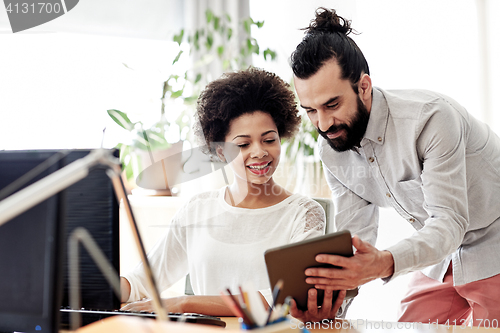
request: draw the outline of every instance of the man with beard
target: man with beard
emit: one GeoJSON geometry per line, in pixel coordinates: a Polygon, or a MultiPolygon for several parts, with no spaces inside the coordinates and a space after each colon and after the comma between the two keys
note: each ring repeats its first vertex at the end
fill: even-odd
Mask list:
{"type": "Polygon", "coordinates": [[[400,275],[414,272],[405,298],[401,301],[399,321],[463,325],[471,323],[475,326],[500,320],[500,303],[496,299],[500,289],[500,139],[489,127],[475,119],[453,99],[435,92],[420,90],[386,91],[372,86],[368,65],[360,49],[348,35],[351,31],[350,22],[337,15],[334,10],[320,8],[291,57],[295,86],[301,105],[320,134],[319,150],[334,203],[336,230],[351,230],[355,255],[349,258],[323,254],[317,256],[316,261],[338,266],[334,268],[308,268],[306,282],[311,284],[308,311],[302,312],[292,306],[292,315],[305,320],[317,320],[335,317],[316,308],[316,289],[339,290],[352,289],[378,278],[388,282],[400,275]],[[417,230],[413,235],[384,250],[374,248],[377,235],[379,207],[392,207],[417,230]]]}

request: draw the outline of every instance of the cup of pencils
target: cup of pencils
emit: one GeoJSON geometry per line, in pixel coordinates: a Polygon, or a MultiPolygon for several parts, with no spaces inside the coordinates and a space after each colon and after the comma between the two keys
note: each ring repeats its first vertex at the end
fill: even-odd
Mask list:
{"type": "Polygon", "coordinates": [[[276,301],[283,286],[283,281],[279,280],[273,288],[273,303],[267,310],[265,307],[258,291],[250,291],[240,286],[238,292],[234,293],[228,288],[224,291],[221,292],[221,296],[224,300],[235,316],[239,317],[241,328],[245,330],[252,330],[270,326],[279,323],[286,322],[289,311],[291,298],[287,297],[285,300],[284,304],[276,304],[276,301]]]}

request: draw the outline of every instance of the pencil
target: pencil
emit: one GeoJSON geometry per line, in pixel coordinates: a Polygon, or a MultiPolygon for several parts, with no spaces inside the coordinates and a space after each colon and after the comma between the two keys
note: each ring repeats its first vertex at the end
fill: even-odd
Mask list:
{"type": "Polygon", "coordinates": [[[238,316],[242,318],[244,322],[247,326],[252,327],[256,324],[255,323],[253,319],[246,309],[246,308],[247,307],[243,308],[231,292],[229,288],[226,289],[228,295],[222,294],[227,297],[228,297],[230,302],[232,302],[232,303],[236,309],[236,311],[232,310],[234,314],[235,312],[239,314],[238,316]]]}
{"type": "Polygon", "coordinates": [[[222,291],[220,293],[223,300],[233,313],[235,316],[243,318],[243,316],[244,316],[242,312],[236,305],[233,299],[222,291]]]}
{"type": "Polygon", "coordinates": [[[266,326],[268,324],[271,318],[273,311],[273,310],[276,305],[278,296],[283,286],[283,280],[281,279],[279,280],[278,280],[274,287],[273,292],[273,303],[271,307],[269,309],[268,317],[266,322],[266,326]]]}

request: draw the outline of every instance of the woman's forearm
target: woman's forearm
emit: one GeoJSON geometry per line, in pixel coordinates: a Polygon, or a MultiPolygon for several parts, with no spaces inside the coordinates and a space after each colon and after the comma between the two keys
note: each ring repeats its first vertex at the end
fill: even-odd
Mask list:
{"type": "MultiPolygon", "coordinates": [[[[229,317],[235,315],[226,304],[221,297],[216,295],[210,296],[184,295],[186,296],[181,296],[164,299],[161,300],[168,312],[181,313],[197,313],[214,316],[225,317],[229,317]]],[[[146,299],[126,304],[121,310],[136,311],[154,311],[153,305],[151,299],[146,299]]],[[[263,304],[267,309],[267,303],[264,297],[262,297],[263,304]]]]}
{"type": "MultiPolygon", "coordinates": [[[[163,300],[167,306],[171,305],[178,309],[179,312],[185,312],[200,313],[208,315],[225,317],[228,316],[235,316],[235,315],[220,296],[191,296],[184,296],[173,298],[163,300]]],[[[260,296],[265,308],[269,308],[267,302],[263,296],[259,293],[260,296]]]]}
{"type": "Polygon", "coordinates": [[[131,290],[131,288],[130,284],[128,280],[122,277],[120,277],[120,285],[121,297],[121,301],[122,303],[126,302],[129,298],[131,290]]]}
{"type": "Polygon", "coordinates": [[[165,299],[163,301],[166,306],[168,311],[173,312],[195,313],[199,313],[214,316],[221,316],[223,317],[234,316],[233,312],[228,307],[220,296],[202,296],[190,295],[188,296],[184,296],[165,299]]]}

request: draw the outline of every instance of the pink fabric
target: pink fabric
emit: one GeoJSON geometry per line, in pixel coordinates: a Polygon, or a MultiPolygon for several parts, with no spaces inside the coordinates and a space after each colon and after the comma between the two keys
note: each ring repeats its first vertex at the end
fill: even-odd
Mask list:
{"type": "Polygon", "coordinates": [[[442,283],[426,276],[420,272],[415,272],[409,283],[407,294],[401,302],[399,312],[399,322],[408,322],[433,323],[456,325],[468,325],[473,319],[473,326],[484,327],[500,327],[500,275],[458,286],[453,286],[451,264],[442,283]]]}

